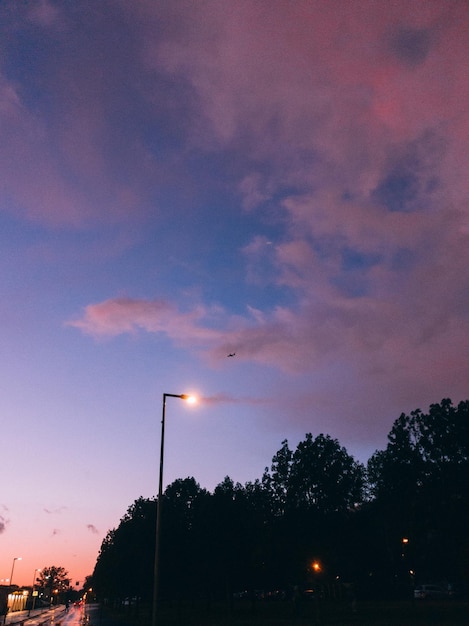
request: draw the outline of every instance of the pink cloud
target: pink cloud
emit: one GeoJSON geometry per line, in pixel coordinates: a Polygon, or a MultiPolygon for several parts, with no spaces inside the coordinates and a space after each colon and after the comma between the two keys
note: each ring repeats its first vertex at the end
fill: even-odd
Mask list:
{"type": "MultiPolygon", "coordinates": [[[[138,106],[157,121],[171,109],[171,98],[180,110],[181,89],[163,95],[155,76],[163,72],[178,85],[191,85],[191,97],[182,99],[191,124],[180,115],[178,128],[186,133],[184,147],[213,150],[221,147],[247,151],[251,163],[269,163],[269,168],[252,166],[238,181],[242,204],[249,209],[273,197],[278,187],[292,185],[323,191],[346,190],[363,200],[379,180],[392,145],[417,139],[431,127],[448,142],[438,169],[452,194],[466,188],[468,122],[466,108],[469,88],[466,76],[468,10],[463,3],[415,2],[372,3],[366,2],[311,3],[269,2],[212,2],[178,5],[157,5],[143,1],[115,8],[116,23],[127,23],[125,49],[113,45],[115,32],[100,21],[101,13],[86,15],[88,27],[99,29],[99,37],[77,46],[75,56],[67,50],[47,66],[47,85],[56,106],[48,118],[29,106],[18,85],[3,80],[8,112],[2,109],[2,144],[9,159],[1,162],[4,188],[25,216],[51,224],[79,226],[105,221],[136,220],[155,210],[151,187],[177,180],[178,185],[190,186],[180,167],[184,154],[167,153],[165,161],[156,159],[145,145],[145,136],[134,132],[132,116],[122,126],[111,123],[108,113],[120,110],[134,116],[123,84],[138,95],[138,106]]],[[[60,45],[78,35],[56,5],[43,1],[28,11],[28,18],[44,28],[46,36],[56,36],[60,45]]]]}
{"type": "MultiPolygon", "coordinates": [[[[194,5],[177,16],[179,27],[161,44],[146,38],[148,62],[163,67],[171,74],[182,73],[195,88],[206,115],[222,140],[232,139],[240,123],[264,124],[274,112],[290,138],[301,141],[298,131],[305,131],[305,124],[313,122],[303,140],[310,141],[315,136],[320,120],[328,125],[326,136],[339,139],[339,134],[331,136],[333,120],[339,122],[338,130],[348,125],[372,121],[374,98],[382,93],[388,103],[400,103],[398,113],[389,118],[394,131],[397,122],[407,124],[407,132],[419,133],[429,109],[445,111],[445,100],[433,99],[423,112],[415,99],[413,108],[402,111],[401,104],[413,102],[408,96],[443,93],[431,86],[435,81],[434,69],[440,70],[448,58],[466,59],[464,37],[467,12],[462,6],[452,5],[451,11],[439,3],[414,4],[402,1],[379,6],[368,3],[317,3],[313,6],[306,3],[276,3],[275,11],[270,3],[241,2],[230,6],[228,19],[226,3],[209,2],[202,5],[194,5]],[[338,116],[345,106],[348,110],[348,115],[338,116]],[[424,37],[427,42],[425,50],[420,42],[424,37]],[[419,45],[422,50],[419,58],[415,51],[419,45]],[[362,113],[356,120],[354,113],[362,113]]],[[[468,89],[456,80],[449,80],[444,72],[438,71],[437,75],[453,89],[468,89]]],[[[451,65],[452,78],[462,77],[465,68],[451,65]]],[[[260,135],[263,127],[254,134],[260,135]]]]}
{"type": "MultiPolygon", "coordinates": [[[[250,311],[244,318],[233,318],[225,314],[224,329],[209,329],[210,317],[200,308],[191,313],[181,313],[169,303],[119,299],[88,306],[82,319],[69,324],[95,336],[112,336],[123,333],[132,333],[139,329],[153,333],[164,333],[175,342],[209,354],[217,361],[236,351],[236,358],[276,366],[279,370],[307,371],[333,359],[363,359],[363,368],[369,368],[372,362],[389,369],[408,360],[409,351],[426,355],[436,347],[446,343],[450,346],[468,344],[469,326],[463,302],[449,314],[445,306],[431,306],[432,295],[430,286],[429,293],[416,295],[406,303],[406,292],[401,296],[390,294],[382,299],[367,297],[351,299],[338,295],[318,303],[308,300],[297,310],[280,307],[261,316],[250,311]]],[[[460,359],[456,359],[455,366],[461,366],[460,359]]]]}
{"type": "Polygon", "coordinates": [[[451,4],[451,9],[439,3],[419,3],[397,2],[380,6],[370,3],[340,3],[340,12],[335,4],[276,3],[275,8],[262,2],[230,5],[227,19],[227,5],[223,3],[196,5],[178,17],[179,29],[161,43],[146,39],[148,63],[174,76],[181,76],[190,83],[198,97],[200,126],[195,126],[193,141],[203,145],[224,144],[236,149],[239,136],[250,136],[250,158],[270,162],[269,174],[252,171],[240,181],[240,190],[246,207],[265,201],[280,185],[299,184],[327,190],[346,190],[363,200],[378,183],[393,146],[416,140],[431,127],[447,145],[439,155],[439,171],[446,182],[445,193],[453,195],[454,181],[466,188],[465,175],[469,161],[463,150],[468,126],[465,105],[469,89],[465,74],[467,52],[464,43],[469,14],[462,5],[451,4]]]}
{"type": "Polygon", "coordinates": [[[176,341],[184,341],[189,338],[196,342],[212,342],[220,336],[220,332],[203,326],[202,321],[211,319],[211,312],[202,307],[198,307],[188,313],[180,312],[174,304],[161,300],[145,301],[128,298],[119,298],[105,301],[94,305],[87,305],[83,318],[68,322],[68,325],[76,327],[88,334],[99,336],[113,336],[124,333],[133,333],[140,329],[154,333],[164,333],[176,341]]]}

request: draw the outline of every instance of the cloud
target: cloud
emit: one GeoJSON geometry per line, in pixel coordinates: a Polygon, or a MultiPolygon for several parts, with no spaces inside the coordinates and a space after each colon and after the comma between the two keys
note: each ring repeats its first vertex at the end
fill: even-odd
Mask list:
{"type": "Polygon", "coordinates": [[[87,524],[87,529],[93,534],[99,534],[99,532],[97,528],[92,524],[87,524]]]}
{"type": "Polygon", "coordinates": [[[67,510],[67,507],[66,506],[62,506],[54,509],[50,509],[45,507],[43,509],[45,513],[52,515],[59,515],[66,510],[67,510]]]}
{"type": "MultiPolygon", "coordinates": [[[[446,386],[465,394],[469,364],[469,223],[468,210],[469,132],[467,64],[468,9],[465,3],[415,2],[218,2],[160,4],[141,0],[130,5],[105,2],[92,12],[77,9],[73,19],[86,21],[87,28],[67,30],[67,12],[43,1],[29,17],[39,29],[49,100],[33,97],[42,92],[31,73],[23,80],[1,75],[2,188],[8,209],[25,218],[69,229],[158,220],[163,198],[186,198],[173,222],[195,224],[201,219],[191,200],[210,197],[210,222],[216,222],[227,197],[241,223],[261,229],[239,244],[237,259],[243,259],[245,284],[258,286],[259,299],[236,302],[237,315],[231,314],[232,300],[204,301],[203,293],[195,304],[185,305],[179,300],[121,297],[88,303],[82,314],[67,324],[97,338],[145,332],[161,335],[215,363],[226,363],[226,353],[236,352],[236,362],[251,362],[301,376],[336,365],[368,395],[383,385],[397,393],[446,386]],[[261,305],[263,288],[280,295],[261,305]],[[70,57],[70,41],[77,56],[70,57]]],[[[202,245],[188,233],[188,248],[202,245]]],[[[11,36],[16,25],[4,22],[11,36]]]]}
{"type": "MultiPolygon", "coordinates": [[[[227,2],[183,3],[158,5],[140,0],[129,5],[103,2],[90,11],[83,7],[68,13],[66,7],[43,1],[24,9],[28,29],[24,32],[41,51],[36,65],[22,67],[24,82],[0,76],[2,141],[7,158],[0,162],[4,190],[12,200],[9,209],[46,224],[70,228],[147,219],[149,214],[158,213],[158,189],[195,190],[190,165],[184,162],[188,154],[230,153],[243,206],[248,209],[277,200],[290,190],[335,189],[364,198],[386,178],[386,164],[395,144],[411,142],[431,129],[448,139],[448,151],[439,165],[442,181],[461,180],[469,162],[464,148],[469,129],[465,109],[469,88],[465,79],[467,8],[462,4],[392,2],[381,6],[364,2],[314,3],[227,2]],[[42,85],[37,78],[45,73],[49,98],[44,100],[42,85]],[[87,28],[72,27],[81,21],[87,28]]],[[[4,9],[3,33],[15,39],[19,27],[11,13],[4,9]]],[[[394,188],[411,184],[409,178],[394,179],[394,188]]],[[[204,186],[210,179],[199,170],[204,186]]]]}
{"type": "Polygon", "coordinates": [[[146,148],[142,138],[135,138],[130,127],[113,120],[108,106],[119,94],[116,115],[129,97],[128,87],[123,87],[137,72],[123,76],[130,60],[138,65],[138,59],[130,53],[130,47],[112,46],[113,30],[102,26],[101,10],[71,14],[66,7],[43,1],[14,12],[0,8],[2,23],[0,34],[12,43],[9,75],[0,73],[0,139],[4,148],[0,159],[2,208],[16,216],[54,230],[80,230],[140,222],[156,203],[147,181],[155,183],[161,178],[159,171],[167,168],[158,164],[146,148]],[[27,61],[13,52],[18,39],[39,51],[27,61]],[[82,30],[75,27],[83,19],[88,26],[82,30]],[[44,99],[44,87],[49,95],[44,99]]]}
{"type": "Polygon", "coordinates": [[[6,530],[9,523],[9,520],[7,519],[2,515],[0,515],[0,534],[3,534],[6,530]]]}
{"type": "Polygon", "coordinates": [[[219,362],[234,351],[237,359],[302,374],[333,364],[346,365],[357,377],[370,375],[396,389],[408,385],[431,387],[437,379],[461,387],[469,365],[469,311],[467,186],[469,118],[462,104],[468,100],[467,49],[463,44],[469,12],[454,4],[449,11],[439,3],[428,3],[425,7],[396,2],[377,7],[366,3],[320,4],[321,9],[307,3],[245,3],[227,4],[210,2],[188,6],[184,13],[170,9],[166,19],[177,25],[158,38],[152,38],[153,22],[162,15],[145,3],[140,7],[148,19],[142,43],[148,71],[163,74],[192,93],[187,105],[193,125],[185,128],[187,143],[200,154],[227,150],[237,166],[240,205],[251,213],[267,207],[282,213],[284,231],[274,240],[258,234],[243,248],[248,280],[289,290],[290,300],[267,308],[246,306],[246,315],[234,317],[226,310],[218,309],[215,324],[209,303],[181,312],[176,302],[116,299],[90,305],[72,325],[97,337],[141,330],[162,334],[219,362]]]}
{"type": "Polygon", "coordinates": [[[87,306],[82,318],[67,322],[68,325],[78,328],[88,334],[96,336],[114,336],[124,333],[134,333],[140,329],[154,333],[165,333],[171,338],[179,342],[183,342],[190,338],[192,342],[212,342],[220,336],[220,332],[203,326],[203,322],[211,319],[213,314],[217,314],[216,307],[210,311],[203,307],[197,307],[189,312],[181,312],[175,304],[161,300],[138,300],[125,297],[107,300],[101,303],[87,306]]]}
{"type": "MultiPolygon", "coordinates": [[[[432,216],[410,213],[390,212],[384,215],[385,232],[370,220],[367,226],[343,227],[342,240],[348,240],[348,249],[355,252],[344,257],[344,247],[331,245],[326,259],[319,260],[312,246],[297,240],[275,246],[276,281],[291,286],[297,294],[297,302],[291,306],[278,306],[263,312],[248,306],[244,316],[234,316],[221,309],[199,305],[182,313],[175,303],[164,301],[146,301],[123,298],[87,306],[83,317],[69,324],[95,336],[113,336],[138,330],[165,335],[175,342],[204,355],[214,363],[228,363],[225,355],[236,351],[236,363],[249,361],[287,372],[306,373],[336,363],[346,364],[364,377],[372,376],[397,389],[408,381],[430,388],[438,380],[462,391],[469,364],[469,284],[465,270],[469,261],[468,237],[462,231],[462,214],[456,211],[432,216]],[[358,232],[367,229],[369,235],[360,237],[358,232]]],[[[233,401],[221,396],[210,401],[233,401]]]]}

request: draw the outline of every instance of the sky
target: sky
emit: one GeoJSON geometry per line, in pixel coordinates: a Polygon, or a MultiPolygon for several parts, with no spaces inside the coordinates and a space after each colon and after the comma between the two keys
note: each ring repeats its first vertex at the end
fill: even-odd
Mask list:
{"type": "Polygon", "coordinates": [[[92,573],[102,540],[138,497],[152,498],[157,493],[162,394],[196,393],[200,401],[191,407],[178,398],[167,398],[164,484],[190,476],[211,492],[227,475],[240,484],[260,478],[285,438],[293,450],[307,433],[331,435],[360,462],[386,446],[388,432],[400,414],[451,398],[455,404],[469,398],[469,45],[469,4],[460,1],[184,0],[5,0],[0,5],[0,407],[2,418],[2,488],[0,492],[0,583],[10,577],[14,562],[13,584],[31,585],[36,567],[65,566],[74,584],[92,573]]]}

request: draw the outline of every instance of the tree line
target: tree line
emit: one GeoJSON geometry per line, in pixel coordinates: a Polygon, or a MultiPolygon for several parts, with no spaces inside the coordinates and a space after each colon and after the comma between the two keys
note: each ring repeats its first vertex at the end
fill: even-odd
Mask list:
{"type": "MultiPolygon", "coordinates": [[[[400,416],[393,424],[386,448],[375,452],[365,465],[356,461],[338,441],[325,434],[307,434],[294,450],[284,440],[261,478],[242,485],[227,477],[210,492],[199,485],[193,477],[176,480],[167,487],[163,496],[160,595],[168,601],[192,598],[208,602],[222,598],[230,602],[238,595],[262,591],[286,595],[292,590],[353,584],[358,594],[376,597],[405,597],[418,582],[446,582],[462,590],[469,585],[469,536],[469,400],[454,406],[450,399],[444,399],[424,413],[419,409],[400,416]]],[[[130,506],[117,527],[109,531],[102,544],[92,577],[93,588],[100,597],[119,603],[132,598],[150,603],[152,592],[157,500],[140,497],[130,506]]]]}
{"type": "MultiPolygon", "coordinates": [[[[55,605],[69,603],[77,599],[79,595],[78,591],[73,589],[70,585],[71,580],[66,569],[60,566],[45,566],[44,568],[36,570],[30,594],[28,591],[28,596],[25,608],[29,611],[36,608],[38,609],[55,605]]],[[[19,610],[14,608],[9,607],[8,596],[13,592],[21,594],[25,593],[17,590],[21,589],[16,585],[11,586],[2,586],[0,589],[0,615],[3,616],[3,623],[5,623],[5,617],[9,610],[19,610]]]]}

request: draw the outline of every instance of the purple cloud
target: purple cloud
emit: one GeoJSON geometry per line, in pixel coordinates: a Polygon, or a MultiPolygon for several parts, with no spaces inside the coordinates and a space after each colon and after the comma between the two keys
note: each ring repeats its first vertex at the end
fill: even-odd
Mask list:
{"type": "Polygon", "coordinates": [[[67,507],[65,506],[61,506],[55,509],[49,509],[45,507],[44,506],[43,511],[47,514],[56,515],[60,514],[66,510],[67,510],[67,507]]]}
{"type": "Polygon", "coordinates": [[[9,523],[9,520],[7,519],[2,515],[0,515],[0,534],[3,534],[6,530],[9,523]]]}

